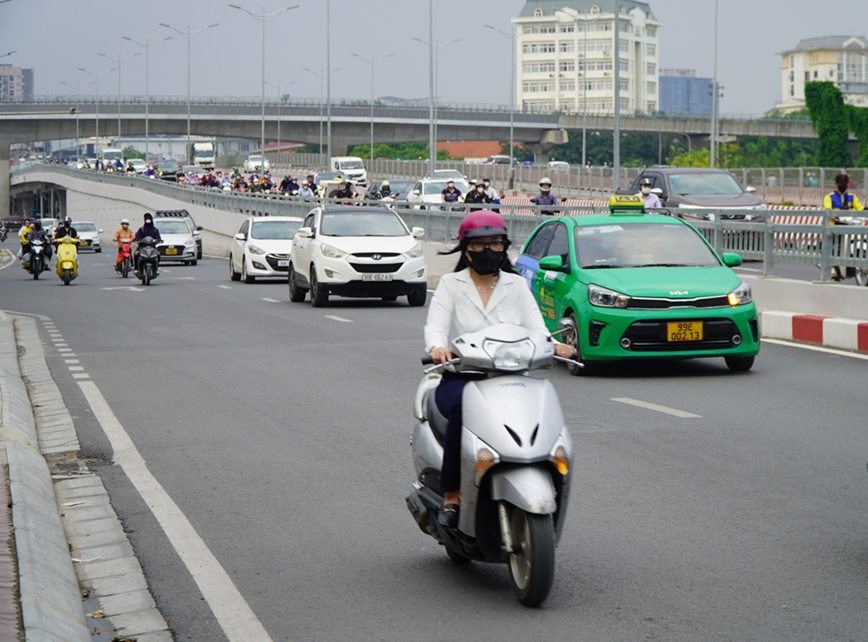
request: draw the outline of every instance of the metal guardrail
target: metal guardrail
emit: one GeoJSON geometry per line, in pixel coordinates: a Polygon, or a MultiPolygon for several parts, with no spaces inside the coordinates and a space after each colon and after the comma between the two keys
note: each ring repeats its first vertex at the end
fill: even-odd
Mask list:
{"type": "MultiPolygon", "coordinates": [[[[828,281],[832,266],[849,267],[868,272],[868,217],[853,217],[849,225],[831,224],[830,218],[842,212],[796,210],[787,212],[748,210],[686,210],[661,210],[685,219],[701,233],[718,252],[736,252],[749,261],[761,261],[764,276],[773,276],[776,263],[817,265],[820,269],[819,280],[828,281]],[[764,221],[732,220],[733,215],[764,216],[764,221]],[[796,219],[813,218],[813,224],[781,222],[790,217],[796,219]]],[[[45,172],[91,181],[147,190],[180,202],[248,216],[306,216],[312,208],[323,203],[338,203],[332,200],[307,201],[298,197],[236,193],[218,189],[187,186],[125,174],[103,173],[50,164],[36,164],[12,169],[12,177],[32,171],[45,172]]],[[[459,223],[473,207],[468,204],[422,205],[400,202],[385,202],[398,212],[410,227],[424,227],[428,241],[455,242],[459,223]]],[[[553,207],[521,203],[496,205],[509,227],[511,240],[517,245],[523,243],[545,217],[540,213],[553,207]]],[[[555,206],[559,216],[574,216],[608,212],[607,204],[601,202],[599,206],[555,206]]],[[[358,204],[379,204],[376,200],[358,204]]]]}

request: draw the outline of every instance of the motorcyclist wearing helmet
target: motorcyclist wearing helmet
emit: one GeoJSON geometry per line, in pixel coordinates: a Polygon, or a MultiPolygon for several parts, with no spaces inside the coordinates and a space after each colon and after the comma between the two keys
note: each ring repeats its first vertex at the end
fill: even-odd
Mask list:
{"type": "Polygon", "coordinates": [[[441,201],[445,203],[453,203],[457,202],[461,199],[462,195],[461,191],[455,187],[454,181],[448,180],[445,189],[441,191],[441,201]]]}
{"type": "Polygon", "coordinates": [[[132,243],[135,239],[135,235],[130,228],[130,223],[128,219],[124,218],[121,222],[121,227],[115,233],[112,241],[118,244],[118,253],[115,267],[116,271],[120,271],[123,257],[122,246],[125,243],[132,243]]]}
{"type": "Polygon", "coordinates": [[[499,200],[499,196],[497,190],[492,186],[490,178],[484,178],[483,180],[484,192],[488,200],[487,202],[491,203],[499,200]]]}
{"type": "Polygon", "coordinates": [[[45,270],[50,269],[48,265],[52,257],[52,248],[51,239],[47,231],[42,228],[41,220],[37,219],[32,222],[32,229],[27,233],[26,237],[28,252],[33,240],[38,239],[42,240],[44,248],[43,253],[45,260],[43,268],[45,270]]]}
{"type": "MultiPolygon", "coordinates": [[[[156,227],[153,222],[153,216],[149,213],[145,213],[143,218],[144,222],[143,226],[138,229],[135,234],[134,239],[137,242],[141,242],[144,238],[149,237],[153,238],[159,244],[162,240],[159,230],[156,227]]],[[[137,248],[134,254],[134,266],[136,271],[138,271],[138,262],[139,252],[137,248]]],[[[157,272],[159,275],[159,253],[157,256],[157,272]]]]}
{"type": "Polygon", "coordinates": [[[317,197],[319,193],[319,189],[314,180],[314,175],[310,174],[306,178],[304,183],[302,183],[299,189],[299,196],[306,200],[311,200],[317,197]]]}
{"type": "Polygon", "coordinates": [[[641,179],[639,184],[640,192],[636,195],[643,199],[646,208],[661,208],[662,206],[658,195],[651,192],[652,180],[646,176],[641,179]]]}
{"type": "MultiPolygon", "coordinates": [[[[464,202],[471,204],[486,204],[490,202],[485,193],[485,188],[484,183],[480,182],[471,186],[471,188],[465,197],[464,202]]],[[[476,208],[471,208],[471,210],[478,209],[483,209],[481,205],[476,208]]]]}
{"type": "Polygon", "coordinates": [[[391,190],[390,182],[388,180],[384,180],[381,184],[380,189],[373,196],[374,200],[379,200],[390,199],[395,198],[391,190]]]}
{"type": "Polygon", "coordinates": [[[54,233],[54,239],[57,241],[67,236],[74,238],[78,238],[77,232],[74,227],[72,227],[72,219],[68,216],[63,219],[63,220],[60,226],[57,227],[54,233]]]}
{"type": "Polygon", "coordinates": [[[341,180],[339,188],[335,193],[334,196],[335,199],[349,200],[354,200],[355,195],[348,181],[341,180]]]}
{"type": "Polygon", "coordinates": [[[27,236],[33,229],[33,219],[26,216],[19,231],[19,239],[21,246],[20,257],[29,252],[29,246],[27,240],[27,236]]]}
{"type": "MultiPolygon", "coordinates": [[[[836,191],[830,193],[824,199],[824,209],[829,210],[841,210],[846,211],[850,210],[861,211],[864,209],[857,196],[849,192],[850,177],[846,174],[840,174],[835,177],[836,191]]],[[[849,271],[847,268],[843,268],[839,266],[833,266],[831,269],[831,278],[836,281],[840,281],[844,279],[849,271]]],[[[839,216],[835,215],[828,218],[831,225],[846,224],[839,216]]],[[[839,246],[843,243],[844,238],[840,236],[834,239],[839,246]]]]}
{"type": "MultiPolygon", "coordinates": [[[[467,215],[459,228],[459,245],[444,254],[459,253],[459,258],[454,272],[443,276],[430,302],[424,333],[426,351],[437,365],[448,362],[452,357],[449,347],[455,337],[500,323],[513,323],[534,331],[549,334],[537,305],[524,279],[516,273],[506,253],[510,245],[505,222],[501,216],[489,210],[480,210],[467,215]]],[[[448,421],[444,444],[444,454],[440,482],[445,504],[438,518],[444,526],[457,526],[460,500],[460,472],[462,416],[461,411],[463,388],[474,376],[446,370],[435,393],[436,406],[448,421]]],[[[555,343],[556,355],[569,358],[574,354],[571,346],[555,343]]]]}
{"type": "MultiPolygon", "coordinates": [[[[550,206],[555,205],[560,205],[558,198],[551,192],[552,184],[551,180],[545,176],[539,181],[540,193],[531,198],[531,202],[537,205],[542,206],[546,205],[550,206]]],[[[555,210],[548,209],[544,209],[539,212],[543,215],[551,216],[555,214],[555,210]]]]}

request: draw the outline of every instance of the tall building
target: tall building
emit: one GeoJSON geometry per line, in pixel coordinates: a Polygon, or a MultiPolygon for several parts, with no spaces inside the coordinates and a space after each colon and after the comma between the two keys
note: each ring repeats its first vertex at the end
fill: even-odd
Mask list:
{"type": "Polygon", "coordinates": [[[854,36],[827,36],[802,40],[794,49],[782,52],[782,101],[775,108],[782,112],[788,113],[805,108],[804,92],[806,83],[810,81],[829,81],[835,83],[843,93],[845,102],[857,106],[868,107],[868,48],[866,38],[854,36]]]}
{"type": "Polygon", "coordinates": [[[19,100],[33,97],[34,74],[33,69],[24,69],[7,64],[0,64],[0,100],[19,100]]]}
{"type": "Polygon", "coordinates": [[[692,69],[660,69],[659,73],[660,93],[660,110],[668,115],[695,117],[710,117],[712,110],[712,78],[696,77],[696,71],[692,69]]]}
{"type": "MultiPolygon", "coordinates": [[[[615,29],[614,0],[528,0],[518,17],[511,20],[516,25],[517,85],[517,101],[525,110],[544,112],[553,111],[579,112],[614,113],[614,63],[615,29]]],[[[618,34],[620,81],[620,108],[623,113],[659,111],[659,87],[658,74],[659,46],[658,33],[662,23],[656,19],[647,3],[630,0],[621,0],[618,34]]]]}

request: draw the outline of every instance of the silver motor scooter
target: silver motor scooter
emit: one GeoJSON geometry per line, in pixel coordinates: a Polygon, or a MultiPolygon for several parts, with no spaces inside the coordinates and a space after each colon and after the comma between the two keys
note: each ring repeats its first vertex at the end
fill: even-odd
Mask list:
{"type": "MultiPolygon", "coordinates": [[[[508,564],[510,581],[519,600],[527,606],[537,606],[547,598],[554,578],[554,550],[565,521],[571,479],[572,445],[556,391],[549,381],[529,376],[531,371],[551,368],[554,360],[576,363],[554,356],[554,341],[545,334],[532,332],[518,325],[500,324],[454,339],[451,350],[456,357],[450,363],[460,373],[479,373],[482,378],[469,382],[463,391],[461,451],[461,504],[457,529],[444,527],[436,519],[444,501],[439,484],[447,419],[437,409],[434,392],[445,364],[427,369],[416,393],[414,409],[416,420],[411,443],[417,478],[405,502],[420,528],[443,545],[449,557],[457,563],[476,561],[508,564]]],[[[572,331],[572,327],[563,327],[561,331],[572,331]]]]}

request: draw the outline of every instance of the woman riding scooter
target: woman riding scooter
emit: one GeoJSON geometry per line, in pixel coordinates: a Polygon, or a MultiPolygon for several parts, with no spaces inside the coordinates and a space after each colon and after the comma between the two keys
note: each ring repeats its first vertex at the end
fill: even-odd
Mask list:
{"type": "MultiPolygon", "coordinates": [[[[524,279],[516,273],[506,253],[510,244],[505,223],[501,216],[489,210],[480,210],[469,214],[459,226],[459,245],[444,254],[461,253],[455,271],[442,277],[429,305],[429,312],[424,330],[426,351],[435,364],[444,364],[453,358],[448,347],[455,337],[501,323],[516,324],[533,331],[549,334],[537,305],[524,279]]],[[[444,451],[440,482],[445,504],[438,518],[442,526],[453,527],[457,526],[460,501],[460,475],[462,412],[462,395],[465,386],[474,376],[445,370],[441,382],[435,392],[436,405],[448,422],[443,447],[444,451]]],[[[565,358],[573,357],[573,348],[565,344],[555,343],[555,355],[565,358]]]]}

